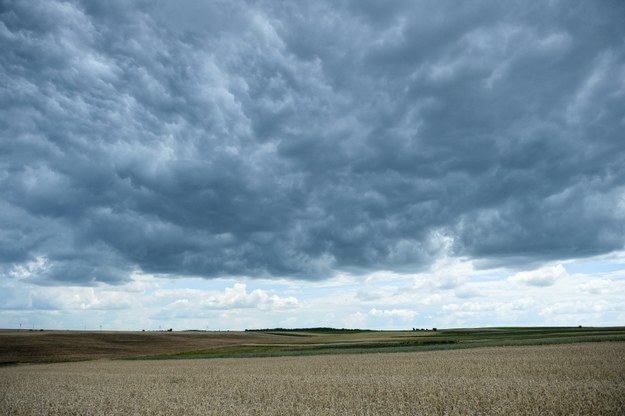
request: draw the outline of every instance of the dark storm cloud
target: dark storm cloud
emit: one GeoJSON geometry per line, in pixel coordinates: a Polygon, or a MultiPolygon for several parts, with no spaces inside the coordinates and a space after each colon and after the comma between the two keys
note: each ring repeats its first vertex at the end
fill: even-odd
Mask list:
{"type": "Polygon", "coordinates": [[[335,271],[419,270],[441,255],[469,256],[487,263],[534,262],[591,255],[622,249],[625,237],[625,110],[625,10],[621,2],[554,2],[528,5],[524,2],[398,2],[382,7],[380,2],[189,2],[110,2],[4,1],[0,9],[1,84],[0,259],[3,275],[48,284],[122,283],[136,270],[152,273],[212,277],[223,275],[278,276],[315,279],[331,276],[335,271]]]}

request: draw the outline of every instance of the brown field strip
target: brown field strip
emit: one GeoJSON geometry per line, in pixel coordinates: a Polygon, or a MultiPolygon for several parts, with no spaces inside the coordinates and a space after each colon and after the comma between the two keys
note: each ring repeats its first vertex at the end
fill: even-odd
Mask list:
{"type": "Polygon", "coordinates": [[[120,358],[219,348],[236,345],[253,344],[273,344],[291,340],[284,336],[255,332],[137,332],[77,331],[0,331],[0,364],[58,362],[120,358]]]}

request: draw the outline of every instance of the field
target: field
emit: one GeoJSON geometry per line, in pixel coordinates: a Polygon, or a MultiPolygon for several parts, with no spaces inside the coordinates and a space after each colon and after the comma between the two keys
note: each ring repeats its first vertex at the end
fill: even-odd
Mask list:
{"type": "Polygon", "coordinates": [[[246,358],[224,358],[197,360],[103,360],[67,363],[5,366],[0,368],[0,415],[68,414],[95,415],[101,414],[140,415],[196,414],[201,415],[440,415],[444,414],[537,415],[625,415],[625,342],[594,342],[589,343],[480,348],[383,354],[363,354],[246,358]]]}
{"type": "Polygon", "coordinates": [[[338,330],[327,328],[320,328],[297,330],[273,330],[234,332],[206,332],[192,331],[174,332],[42,331],[0,331],[0,365],[20,363],[36,363],[128,358],[141,359],[213,358],[306,355],[381,352],[400,352],[471,348],[489,346],[510,346],[609,341],[625,341],[625,327],[602,328],[548,327],[544,328],[494,328],[409,331],[382,331],[338,330]]]}
{"type": "Polygon", "coordinates": [[[606,328],[550,327],[546,328],[496,328],[401,331],[370,331],[321,328],[290,330],[279,329],[238,332],[160,332],[0,331],[0,415],[71,414],[146,414],[280,415],[453,414],[490,414],[625,415],[625,328],[606,328]]]}
{"type": "Polygon", "coordinates": [[[281,337],[263,333],[229,332],[122,332],[96,331],[91,332],[75,331],[6,331],[0,331],[0,365],[20,363],[36,363],[110,359],[187,351],[245,345],[252,343],[269,345],[280,341],[281,337]]]}

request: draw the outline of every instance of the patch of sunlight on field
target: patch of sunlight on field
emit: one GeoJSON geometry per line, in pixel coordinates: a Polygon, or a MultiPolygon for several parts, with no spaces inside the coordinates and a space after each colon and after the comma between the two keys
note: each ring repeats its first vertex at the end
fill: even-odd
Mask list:
{"type": "Polygon", "coordinates": [[[27,365],[0,368],[0,414],[13,415],[58,414],[141,414],[264,415],[282,414],[305,415],[475,414],[512,415],[516,414],[625,415],[625,342],[604,342],[582,344],[486,348],[463,350],[381,354],[232,359],[155,361],[98,361],[74,363],[27,365]]]}

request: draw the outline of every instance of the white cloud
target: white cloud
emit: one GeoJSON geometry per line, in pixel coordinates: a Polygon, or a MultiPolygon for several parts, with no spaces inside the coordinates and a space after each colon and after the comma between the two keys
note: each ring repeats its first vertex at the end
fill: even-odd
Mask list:
{"type": "Polygon", "coordinates": [[[569,276],[564,267],[560,264],[553,266],[548,266],[533,270],[520,272],[515,274],[508,279],[511,282],[530,286],[541,287],[551,286],[560,279],[569,277],[569,276]]]}
{"type": "Polygon", "coordinates": [[[454,289],[460,286],[464,283],[464,279],[458,276],[442,276],[437,279],[435,284],[438,289],[448,290],[449,289],[454,289]]]}
{"type": "MultiPolygon", "coordinates": [[[[386,329],[406,327],[465,327],[519,325],[618,325],[622,322],[623,310],[621,296],[625,287],[624,253],[614,253],[608,256],[566,261],[569,275],[560,264],[518,273],[498,269],[476,270],[470,262],[451,258],[439,261],[431,270],[417,274],[390,273],[384,278],[344,274],[324,281],[248,280],[241,278],[226,278],[211,280],[196,278],[164,278],[138,272],[133,274],[133,281],[119,285],[99,285],[92,287],[40,287],[24,277],[25,270],[9,279],[0,280],[0,327],[50,328],[97,329],[100,324],[106,329],[230,329],[323,326],[386,329]],[[463,276],[461,285],[452,290],[442,289],[440,276],[463,276]]],[[[27,267],[32,271],[41,267],[35,262],[27,267]]]]}
{"type": "Polygon", "coordinates": [[[606,279],[594,279],[589,281],[578,286],[581,291],[586,292],[592,294],[601,294],[609,292],[613,286],[613,281],[606,279]]]}
{"type": "Polygon", "coordinates": [[[101,310],[124,309],[131,307],[134,302],[131,295],[115,290],[99,290],[95,288],[72,288],[69,292],[69,297],[67,293],[67,288],[57,289],[58,294],[65,304],[63,309],[88,309],[101,310]]]}
{"type": "Polygon", "coordinates": [[[94,311],[115,310],[121,310],[130,308],[135,304],[132,294],[107,287],[55,287],[45,288],[28,285],[24,286],[17,285],[12,291],[14,297],[3,303],[0,299],[0,306],[4,309],[26,309],[45,311],[62,310],[74,313],[79,313],[90,310],[94,311]]]}
{"type": "Polygon", "coordinates": [[[227,288],[222,293],[213,294],[201,301],[201,306],[210,309],[232,309],[247,308],[270,309],[280,309],[297,307],[299,303],[296,297],[280,297],[276,295],[270,295],[265,291],[260,289],[256,289],[250,292],[247,292],[246,284],[240,283],[235,283],[233,287],[227,288]]]}
{"type": "Polygon", "coordinates": [[[541,315],[551,316],[558,315],[562,316],[567,315],[601,313],[607,308],[606,302],[602,301],[591,303],[581,300],[572,301],[557,302],[543,308],[540,312],[541,315]]]}
{"type": "Polygon", "coordinates": [[[420,301],[420,303],[424,305],[430,305],[441,301],[443,298],[440,294],[436,293],[423,297],[420,301]]]}
{"type": "Polygon", "coordinates": [[[33,260],[26,263],[22,265],[14,265],[9,272],[8,275],[13,278],[22,279],[26,279],[44,271],[46,269],[48,261],[46,257],[42,256],[38,256],[33,260]]]}
{"type": "Polygon", "coordinates": [[[460,319],[469,319],[469,321],[479,320],[485,322],[489,325],[497,325],[501,322],[513,322],[522,315],[532,311],[535,306],[535,302],[530,298],[523,298],[516,300],[510,300],[505,302],[489,300],[479,301],[473,301],[461,303],[455,303],[443,305],[442,310],[447,315],[447,319],[451,321],[457,321],[460,319]]]}
{"type": "Polygon", "coordinates": [[[365,326],[367,321],[367,316],[361,312],[356,312],[352,314],[351,314],[346,318],[344,320],[345,325],[350,328],[361,328],[365,326]]]}
{"type": "Polygon", "coordinates": [[[418,313],[412,310],[404,309],[380,310],[374,308],[369,311],[369,315],[375,317],[387,317],[396,318],[394,317],[400,318],[404,320],[408,320],[413,319],[418,313]]]}

